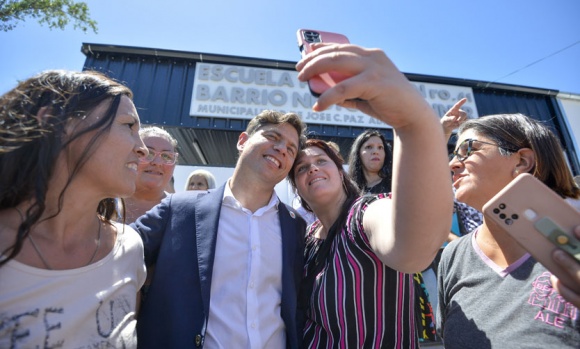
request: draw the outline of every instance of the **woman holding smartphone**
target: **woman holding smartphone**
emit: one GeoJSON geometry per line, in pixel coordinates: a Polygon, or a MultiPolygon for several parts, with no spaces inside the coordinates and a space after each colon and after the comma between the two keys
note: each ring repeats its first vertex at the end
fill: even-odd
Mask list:
{"type": "Polygon", "coordinates": [[[414,298],[412,274],[427,268],[450,230],[453,198],[446,160],[445,140],[438,118],[422,97],[382,51],[351,45],[313,44],[315,50],[298,63],[299,79],[304,81],[318,74],[333,71],[350,76],[322,94],[312,109],[319,112],[334,104],[358,109],[392,126],[395,131],[392,180],[393,186],[392,198],[382,194],[360,197],[358,188],[342,168],[343,159],[323,141],[310,139],[299,153],[288,178],[299,194],[305,208],[314,212],[318,218],[307,230],[304,280],[299,307],[305,310],[306,318],[303,348],[419,348],[419,343],[415,327],[414,298]],[[430,176],[423,176],[424,168],[429,168],[430,176]]]}
{"type": "MultiPolygon", "coordinates": [[[[553,253],[552,257],[556,263],[562,267],[569,275],[571,279],[575,280],[576,284],[580,287],[580,264],[573,257],[561,250],[557,249],[553,253]]],[[[560,295],[580,309],[580,293],[573,290],[560,282],[553,274],[551,277],[552,284],[554,288],[560,295]]],[[[580,226],[575,228],[574,234],[580,240],[580,226]]]]}
{"type": "MultiPolygon", "coordinates": [[[[546,347],[577,348],[580,341],[580,315],[577,308],[567,302],[553,289],[550,281],[551,273],[533,258],[509,235],[500,227],[484,218],[483,224],[473,232],[452,242],[444,249],[439,266],[438,281],[439,296],[438,327],[446,348],[490,348],[494,347],[517,348],[546,347]]],[[[567,165],[557,137],[543,124],[521,114],[503,114],[483,117],[466,121],[459,129],[457,145],[450,162],[457,199],[479,210],[487,202],[516,177],[524,173],[531,173],[563,198],[579,198],[580,189],[576,187],[567,165]]]]}

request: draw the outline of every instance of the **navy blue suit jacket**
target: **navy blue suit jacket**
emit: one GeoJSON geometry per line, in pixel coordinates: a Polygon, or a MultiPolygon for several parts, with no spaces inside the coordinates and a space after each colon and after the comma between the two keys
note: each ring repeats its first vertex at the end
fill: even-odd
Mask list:
{"type": "MultiPolygon", "coordinates": [[[[218,224],[225,185],[218,189],[199,195],[194,192],[185,192],[171,195],[132,224],[142,237],[145,248],[145,261],[147,265],[155,265],[155,272],[146,298],[140,310],[137,323],[138,348],[194,348],[203,346],[210,301],[210,294],[218,224]]],[[[297,312],[297,300],[303,272],[304,237],[306,227],[304,221],[292,208],[280,203],[278,207],[282,239],[282,293],[281,316],[286,326],[287,348],[298,348],[301,343],[304,320],[304,315],[297,312]]]]}

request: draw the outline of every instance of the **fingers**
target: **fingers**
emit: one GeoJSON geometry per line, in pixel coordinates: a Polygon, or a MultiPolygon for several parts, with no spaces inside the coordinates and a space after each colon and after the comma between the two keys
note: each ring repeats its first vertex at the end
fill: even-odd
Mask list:
{"type": "Polygon", "coordinates": [[[325,110],[334,104],[349,108],[356,108],[364,112],[366,111],[360,108],[365,108],[361,105],[364,101],[360,98],[365,94],[365,85],[368,81],[364,74],[359,74],[341,82],[334,86],[333,88],[329,89],[319,97],[313,108],[314,111],[321,111],[325,110]]]}
{"type": "Polygon", "coordinates": [[[467,120],[467,114],[465,111],[461,110],[460,110],[458,115],[454,117],[454,121],[457,125],[458,126],[466,120],[467,120]]]}
{"type": "Polygon", "coordinates": [[[347,53],[351,53],[355,55],[364,55],[365,49],[359,46],[346,44],[318,43],[310,45],[313,51],[299,61],[296,65],[296,69],[300,72],[299,77],[305,74],[305,80],[308,80],[312,76],[321,74],[320,68],[317,72],[317,67],[312,65],[311,62],[322,57],[334,56],[338,57],[339,52],[343,55],[347,53]]]}
{"type": "MultiPolygon", "coordinates": [[[[352,45],[322,44],[312,44],[313,51],[296,64],[296,68],[299,72],[298,79],[302,81],[307,81],[316,76],[324,75],[330,71],[340,71],[341,75],[348,77],[354,77],[364,69],[364,65],[358,64],[357,57],[363,53],[362,48],[352,45]],[[350,61],[350,63],[345,62],[350,61]]],[[[330,92],[326,92],[321,95],[313,107],[313,110],[320,111],[327,109],[330,105],[335,104],[341,105],[350,98],[356,98],[361,92],[356,88],[348,88],[348,84],[342,84],[338,83],[332,87],[330,92]]],[[[346,104],[357,104],[351,102],[346,104]]]]}
{"type": "Polygon", "coordinates": [[[562,284],[560,280],[554,275],[551,275],[551,281],[552,285],[557,292],[565,299],[571,303],[578,308],[580,308],[580,294],[576,293],[572,290],[566,286],[562,284]]]}
{"type": "Polygon", "coordinates": [[[333,104],[339,104],[349,99],[359,98],[367,100],[373,96],[369,88],[370,84],[380,84],[387,80],[389,75],[402,75],[394,65],[382,51],[374,49],[366,49],[356,45],[316,44],[312,46],[315,50],[297,63],[296,68],[299,72],[298,79],[302,81],[306,81],[318,75],[332,71],[350,77],[334,86],[319,97],[318,104],[319,109],[333,104]]]}
{"type": "Polygon", "coordinates": [[[571,256],[565,252],[559,249],[557,249],[552,253],[552,257],[556,263],[563,267],[577,282],[580,285],[580,264],[571,256]]]}
{"type": "Polygon", "coordinates": [[[355,108],[388,124],[395,128],[419,124],[419,119],[435,116],[434,112],[417,90],[397,68],[382,50],[365,48],[350,44],[317,44],[311,46],[314,50],[297,63],[296,68],[299,72],[298,80],[305,81],[324,73],[333,72],[347,77],[321,94],[313,107],[314,111],[322,111],[334,104],[349,108],[355,108]]]}
{"type": "MultiPolygon", "coordinates": [[[[580,288],[580,264],[574,258],[563,251],[558,249],[556,249],[552,254],[553,260],[564,269],[571,277],[580,288]]],[[[551,279],[553,287],[557,290],[560,295],[577,307],[580,307],[580,294],[576,292],[571,288],[565,285],[553,275],[552,275],[551,279]]]]}
{"type": "Polygon", "coordinates": [[[457,103],[450,109],[459,111],[461,107],[462,106],[467,102],[467,98],[463,98],[457,102],[457,103]]]}
{"type": "Polygon", "coordinates": [[[466,120],[467,118],[467,113],[463,110],[460,109],[462,105],[463,105],[467,102],[467,98],[462,98],[449,109],[445,115],[446,116],[454,116],[453,122],[461,122],[466,120]]]}
{"type": "MultiPolygon", "coordinates": [[[[565,270],[576,283],[577,287],[575,289],[580,288],[580,264],[572,256],[560,249],[555,249],[552,254],[552,259],[565,270]]],[[[580,309],[580,294],[573,289],[563,284],[556,276],[552,275],[551,277],[552,285],[559,294],[580,309]]],[[[580,238],[580,225],[575,227],[574,234],[576,237],[580,238]]]]}

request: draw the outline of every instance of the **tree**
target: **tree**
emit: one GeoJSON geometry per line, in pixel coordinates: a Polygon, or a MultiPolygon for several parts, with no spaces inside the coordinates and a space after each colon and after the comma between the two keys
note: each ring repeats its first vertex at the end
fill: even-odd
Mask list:
{"type": "Polygon", "coordinates": [[[97,33],[97,22],[93,20],[89,17],[89,9],[85,2],[79,2],[71,0],[0,0],[0,30],[7,31],[14,29],[19,22],[24,21],[28,16],[38,20],[41,25],[46,24],[51,29],[55,28],[64,30],[65,26],[72,20],[74,24],[74,29],[80,29],[85,32],[90,28],[93,32],[97,33]]]}

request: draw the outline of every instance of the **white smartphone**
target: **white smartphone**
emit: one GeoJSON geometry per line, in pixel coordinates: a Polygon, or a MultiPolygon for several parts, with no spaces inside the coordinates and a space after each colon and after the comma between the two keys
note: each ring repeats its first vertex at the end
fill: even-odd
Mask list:
{"type": "MultiPolygon", "coordinates": [[[[324,42],[325,43],[350,43],[347,37],[341,34],[307,29],[299,29],[297,32],[297,37],[298,45],[303,57],[313,51],[311,44],[324,42]]],[[[324,73],[309,80],[308,83],[311,94],[318,97],[328,89],[332,87],[341,81],[350,77],[336,72],[330,72],[328,73],[324,73]]]]}
{"type": "Polygon", "coordinates": [[[580,293],[580,285],[552,259],[552,253],[556,248],[560,248],[576,259],[580,264],[580,241],[574,236],[573,231],[576,226],[580,225],[580,213],[551,189],[535,177],[529,174],[521,174],[484,205],[483,212],[485,218],[497,223],[502,229],[510,235],[539,262],[560,279],[562,283],[580,293]]]}

